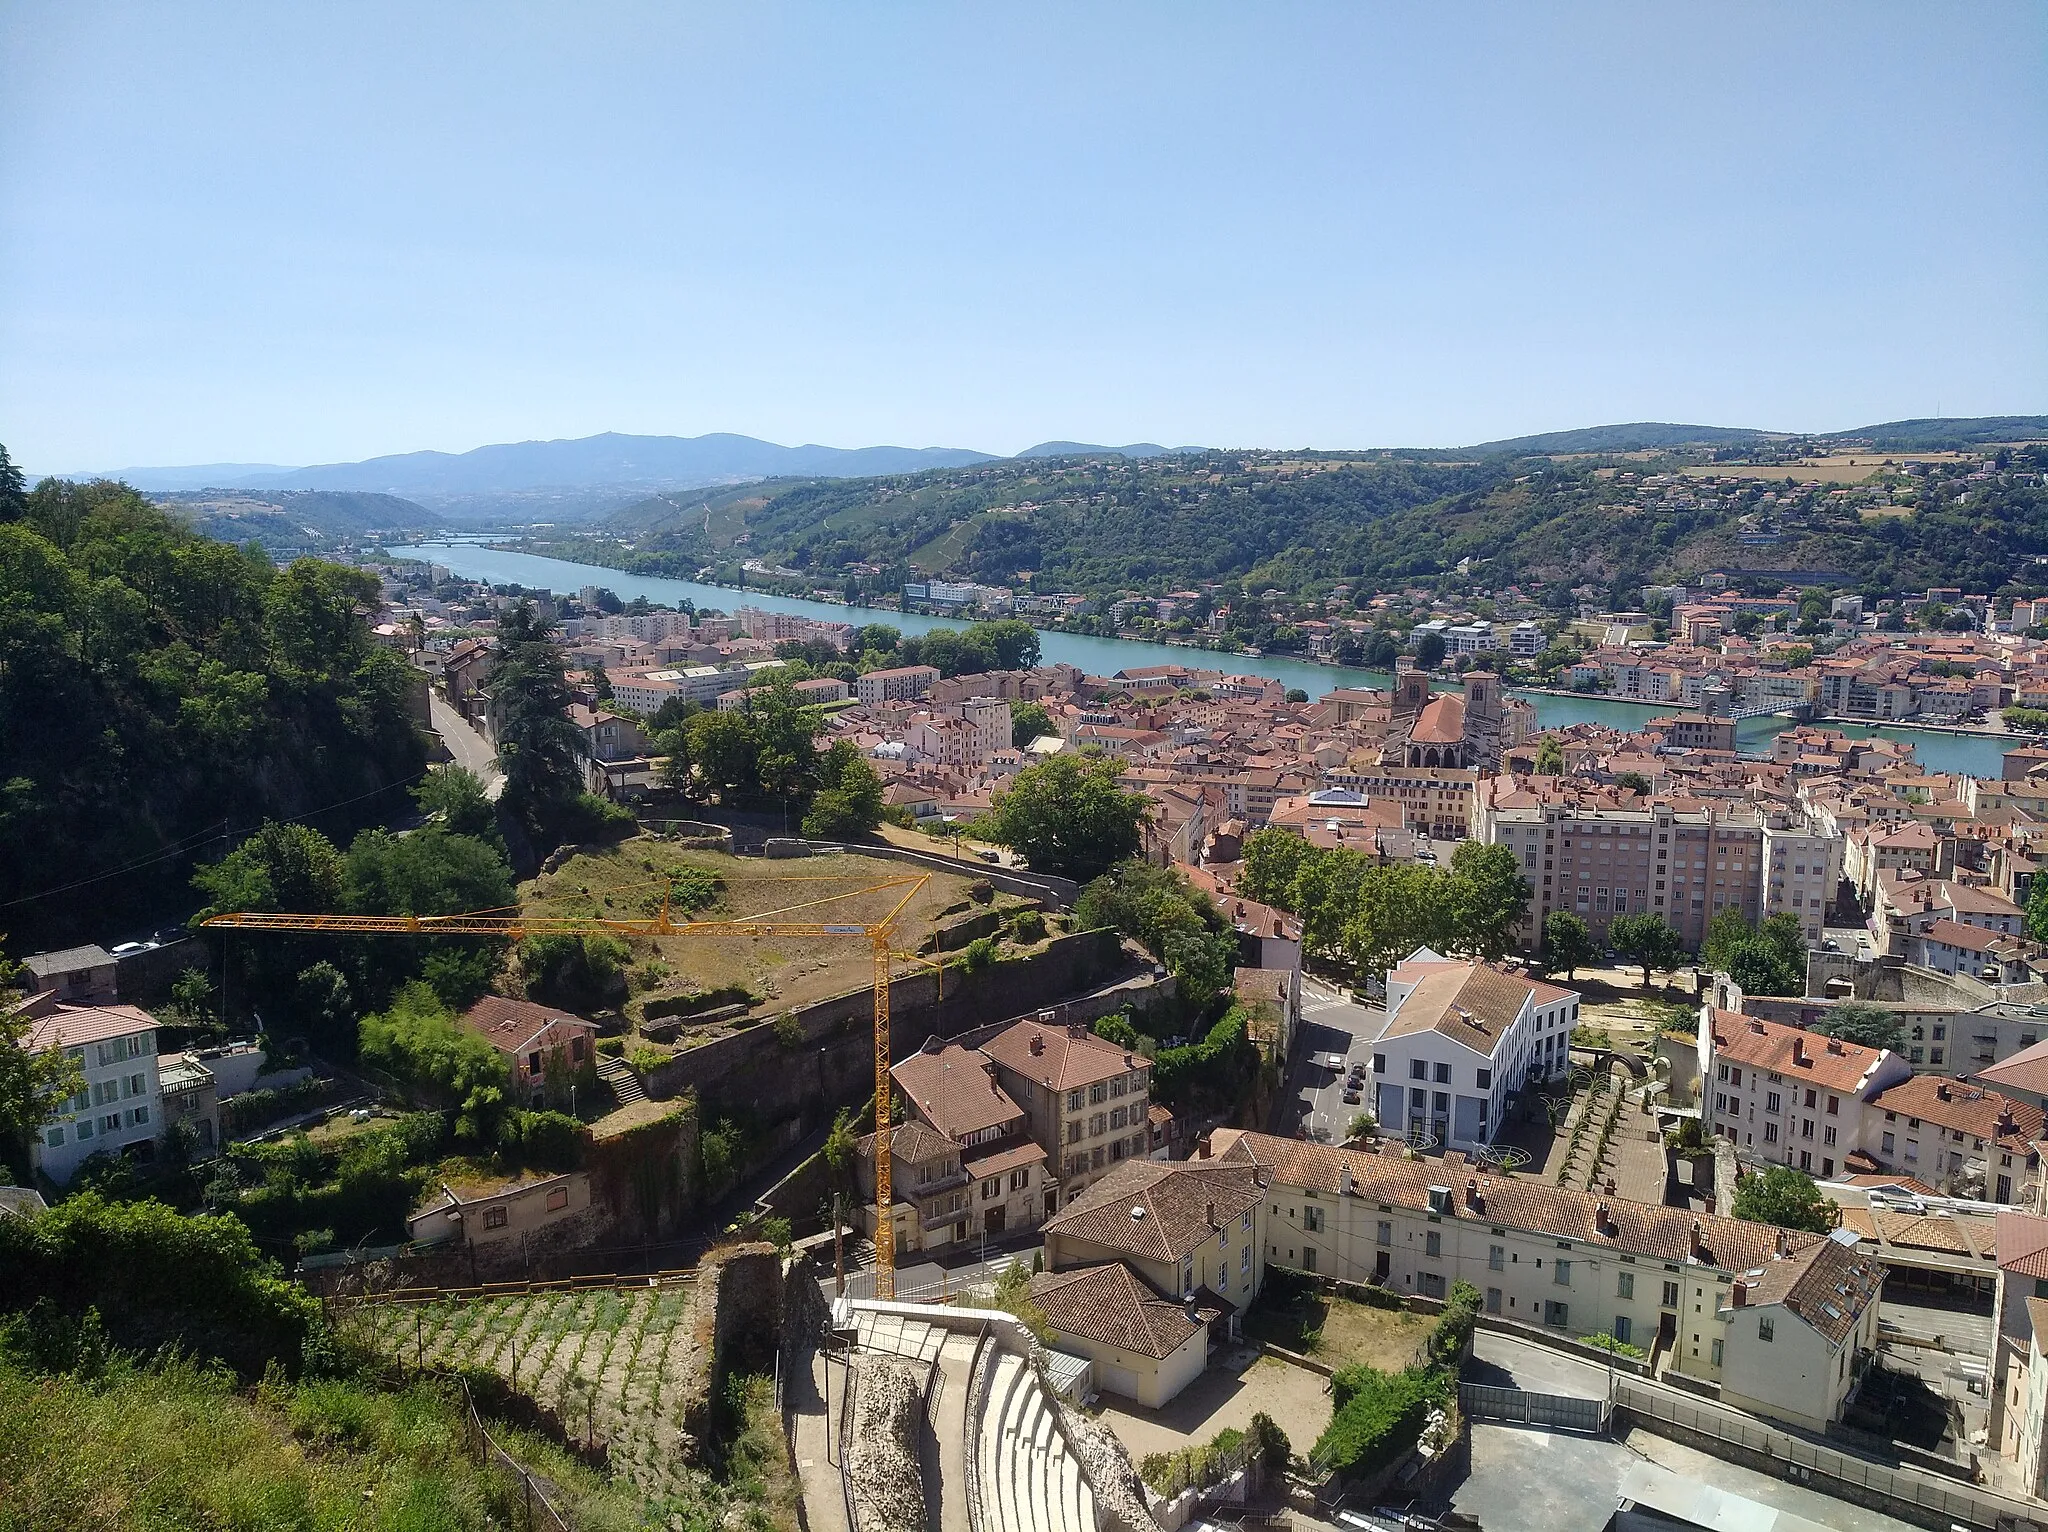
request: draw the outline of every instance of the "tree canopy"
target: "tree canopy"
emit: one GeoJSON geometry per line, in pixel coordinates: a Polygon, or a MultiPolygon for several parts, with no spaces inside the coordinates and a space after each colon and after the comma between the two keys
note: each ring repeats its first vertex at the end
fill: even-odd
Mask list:
{"type": "Polygon", "coordinates": [[[1590,962],[1595,953],[1589,927],[1582,917],[1567,911],[1555,911],[1545,918],[1543,946],[1539,956],[1546,970],[1552,972],[1563,971],[1569,978],[1575,976],[1576,969],[1590,962]]]}
{"type": "Polygon", "coordinates": [[[1149,801],[1144,794],[1124,790],[1120,784],[1122,763],[1104,756],[1075,756],[1062,753],[1021,771],[995,799],[991,813],[975,823],[976,834],[1023,853],[1033,869],[1085,881],[1138,853],[1149,801]]]}
{"type": "Polygon", "coordinates": [[[0,902],[28,899],[15,934],[62,936],[88,915],[96,926],[159,908],[224,831],[325,810],[336,829],[378,818],[394,806],[378,793],[412,780],[424,766],[424,747],[406,703],[421,680],[400,654],[374,643],[360,609],[377,595],[373,575],[308,558],[278,571],[262,553],[202,538],[122,484],[46,481],[25,493],[11,467],[0,486],[0,826],[0,902]]]}
{"type": "Polygon", "coordinates": [[[1788,1166],[1774,1166],[1743,1177],[1737,1185],[1733,1205],[1735,1218],[1813,1233],[1828,1233],[1834,1226],[1839,1214],[1834,1204],[1821,1193],[1811,1177],[1788,1166]]]}

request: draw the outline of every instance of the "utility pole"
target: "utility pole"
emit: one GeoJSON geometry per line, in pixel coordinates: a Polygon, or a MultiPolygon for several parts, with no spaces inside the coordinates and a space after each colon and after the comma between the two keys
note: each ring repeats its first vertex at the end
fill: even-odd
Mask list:
{"type": "Polygon", "coordinates": [[[843,1231],[840,1206],[840,1194],[836,1189],[832,1196],[832,1211],[834,1232],[835,1298],[843,1298],[845,1291],[845,1277],[843,1231]]]}

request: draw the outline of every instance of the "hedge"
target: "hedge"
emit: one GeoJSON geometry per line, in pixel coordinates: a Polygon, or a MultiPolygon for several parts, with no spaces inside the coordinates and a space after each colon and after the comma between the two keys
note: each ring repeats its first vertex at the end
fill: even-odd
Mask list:
{"type": "Polygon", "coordinates": [[[1433,1369],[1411,1368],[1394,1375],[1361,1365],[1341,1369],[1332,1378],[1333,1395],[1339,1401],[1335,1413],[1310,1454],[1315,1463],[1333,1475],[1365,1477],[1393,1463],[1418,1440],[1431,1408],[1443,1398],[1448,1384],[1445,1375],[1433,1369]]]}

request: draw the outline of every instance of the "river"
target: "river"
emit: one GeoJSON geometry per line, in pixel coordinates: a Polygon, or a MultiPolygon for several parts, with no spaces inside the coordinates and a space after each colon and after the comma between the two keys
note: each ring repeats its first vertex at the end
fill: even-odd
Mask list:
{"type": "MultiPolygon", "coordinates": [[[[390,549],[395,556],[415,557],[440,565],[465,578],[571,594],[589,584],[609,589],[627,601],[636,597],[668,605],[687,598],[695,607],[731,611],[741,605],[813,616],[821,620],[882,623],[910,634],[968,625],[963,621],[786,597],[672,578],[634,575],[612,569],[498,549],[467,541],[437,541],[390,549]]],[[[1104,675],[1135,666],[1170,664],[1268,677],[1317,697],[1338,686],[1386,687],[1391,681],[1387,673],[1274,655],[1256,657],[1124,639],[1097,637],[1040,629],[1042,662],[1072,664],[1091,674],[1104,675]]],[[[1998,778],[2005,742],[1997,738],[1844,723],[1827,724],[1857,738],[1875,736],[1909,741],[1927,769],[1998,778]]],[[[1630,730],[1673,710],[1672,705],[1517,690],[1533,704],[1545,728],[1590,721],[1630,730]]],[[[1738,726],[1738,741],[1744,749],[1759,750],[1790,721],[1757,717],[1738,726]]]]}

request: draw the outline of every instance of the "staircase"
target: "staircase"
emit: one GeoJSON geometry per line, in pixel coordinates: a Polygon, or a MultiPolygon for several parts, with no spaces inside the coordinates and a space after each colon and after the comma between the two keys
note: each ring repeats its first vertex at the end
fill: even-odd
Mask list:
{"type": "Polygon", "coordinates": [[[642,1101],[647,1098],[639,1078],[633,1070],[618,1059],[600,1053],[596,1065],[598,1076],[610,1087],[618,1104],[622,1106],[642,1101]]]}
{"type": "Polygon", "coordinates": [[[982,1401],[980,1419],[974,1422],[982,1532],[1095,1532],[1099,1524],[1094,1494],[1079,1461],[1069,1449],[1035,1371],[1017,1353],[997,1349],[982,1401]]]}

